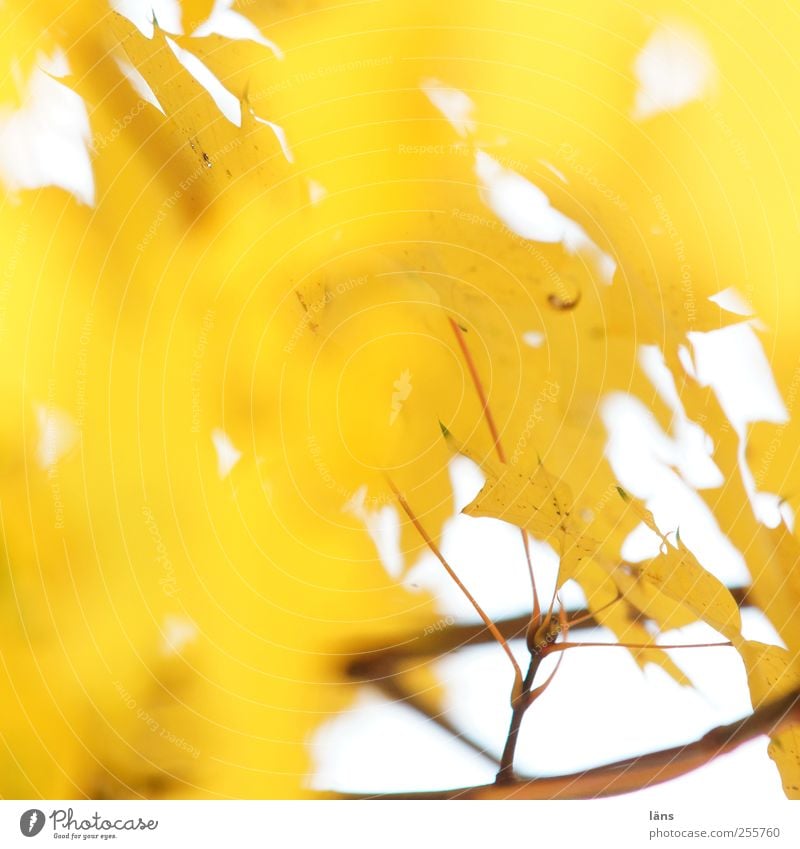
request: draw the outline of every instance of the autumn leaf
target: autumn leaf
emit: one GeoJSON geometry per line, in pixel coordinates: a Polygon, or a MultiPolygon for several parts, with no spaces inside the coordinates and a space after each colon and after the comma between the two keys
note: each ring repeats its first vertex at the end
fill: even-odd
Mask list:
{"type": "MultiPolygon", "coordinates": [[[[747,673],[753,707],[775,700],[800,687],[800,672],[795,658],[783,648],[754,641],[744,641],[739,648],[747,673]]],[[[768,751],[770,756],[775,762],[780,772],[785,793],[789,799],[800,799],[800,730],[796,727],[791,727],[772,736],[768,751]]]]}

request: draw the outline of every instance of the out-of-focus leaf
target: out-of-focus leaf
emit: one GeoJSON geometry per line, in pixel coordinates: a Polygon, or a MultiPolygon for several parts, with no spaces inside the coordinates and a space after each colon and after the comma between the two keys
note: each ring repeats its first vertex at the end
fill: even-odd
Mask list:
{"type": "MultiPolygon", "coordinates": [[[[800,669],[795,658],[783,648],[754,641],[744,641],[739,650],[746,668],[753,709],[778,698],[800,687],[800,669]]],[[[789,799],[800,799],[800,728],[794,726],[773,735],[768,749],[769,755],[775,762],[780,772],[784,790],[789,799]]]]}

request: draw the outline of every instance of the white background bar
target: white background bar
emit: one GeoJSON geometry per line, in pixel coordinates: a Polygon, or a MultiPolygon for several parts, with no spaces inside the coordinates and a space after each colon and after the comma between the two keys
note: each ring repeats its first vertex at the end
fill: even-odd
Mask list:
{"type": "Polygon", "coordinates": [[[673,819],[654,819],[654,813],[637,801],[621,798],[602,802],[390,802],[386,801],[172,802],[80,802],[0,801],[0,847],[27,847],[78,844],[153,847],[245,847],[345,849],[419,849],[438,845],[445,849],[515,845],[532,849],[545,846],[566,849],[669,847],[792,847],[800,846],[800,805],[786,801],[748,811],[740,805],[727,807],[714,803],[657,812],[673,819]],[[103,819],[117,827],[139,822],[157,821],[155,828],[130,831],[103,824],[103,819]],[[42,826],[34,836],[24,836],[21,827],[30,828],[30,810],[35,808],[33,831],[42,826]],[[739,831],[736,836],[712,836],[715,830],[739,831]],[[94,827],[96,814],[99,818],[101,828],[94,827]]]}

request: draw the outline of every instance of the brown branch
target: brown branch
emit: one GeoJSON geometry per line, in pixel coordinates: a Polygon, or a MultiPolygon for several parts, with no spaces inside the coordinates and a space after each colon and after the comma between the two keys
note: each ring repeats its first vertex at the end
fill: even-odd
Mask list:
{"type": "MultiPolygon", "coordinates": [[[[398,681],[398,664],[410,659],[438,657],[457,650],[487,643],[495,639],[483,624],[468,625],[451,625],[441,631],[423,636],[415,635],[392,646],[379,646],[372,650],[348,653],[350,660],[345,669],[346,676],[351,681],[373,685],[389,698],[406,703],[410,707],[435,722],[459,742],[477,751],[498,765],[500,761],[467,735],[461,732],[443,717],[432,716],[425,706],[398,681]]],[[[525,615],[495,622],[496,627],[507,641],[525,638],[530,622],[529,617],[525,615]]],[[[589,610],[574,609],[567,612],[570,632],[599,626],[589,610]]],[[[732,588],[731,592],[741,606],[748,605],[747,588],[732,588]]],[[[505,743],[507,748],[512,733],[505,743]]],[[[508,768],[503,776],[510,774],[508,768]]]]}
{"type": "Polygon", "coordinates": [[[800,687],[785,696],[759,708],[745,718],[733,723],[716,727],[694,742],[619,761],[573,774],[532,779],[521,778],[505,784],[492,784],[438,791],[401,794],[342,794],[340,798],[363,799],[367,798],[433,800],[454,799],[511,799],[534,800],[557,799],[588,799],[621,794],[659,784],[686,774],[762,735],[772,735],[800,721],[800,687]]]}
{"type": "MultiPolygon", "coordinates": [[[[386,670],[385,664],[416,657],[436,657],[458,650],[488,643],[495,639],[484,625],[476,623],[467,625],[452,625],[434,633],[423,635],[412,635],[392,646],[381,645],[369,650],[361,649],[357,652],[350,652],[348,656],[358,655],[348,665],[346,671],[348,677],[360,680],[369,680],[370,676],[386,670]]],[[[506,641],[525,638],[531,615],[525,614],[521,616],[494,621],[495,626],[506,641]]],[[[577,608],[567,611],[570,631],[577,631],[602,626],[589,610],[577,608]]],[[[732,587],[730,591],[737,603],[744,608],[751,605],[747,587],[732,587]]],[[[632,621],[643,622],[649,621],[645,616],[637,614],[632,617],[632,621]]]]}

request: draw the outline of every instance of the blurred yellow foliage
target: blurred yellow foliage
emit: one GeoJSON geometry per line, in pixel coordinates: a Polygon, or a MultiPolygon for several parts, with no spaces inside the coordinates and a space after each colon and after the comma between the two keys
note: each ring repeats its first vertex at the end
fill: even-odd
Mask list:
{"type": "MultiPolygon", "coordinates": [[[[0,6],[0,122],[24,105],[27,80],[57,47],[65,53],[70,73],[55,83],[82,96],[89,122],[94,204],[84,203],[59,187],[10,187],[0,206],[3,276],[0,292],[0,514],[5,562],[0,585],[0,794],[9,797],[296,797],[310,792],[309,735],[353,696],[342,672],[349,651],[378,639],[400,638],[432,617],[433,601],[387,576],[352,499],[374,510],[392,502],[387,473],[434,537],[453,510],[443,425],[489,468],[492,440],[449,319],[462,327],[513,466],[530,471],[540,461],[569,492],[575,538],[605,540],[605,552],[574,572],[596,609],[626,587],[606,567],[639,519],[615,493],[599,402],[614,390],[635,393],[668,432],[673,414],[637,363],[641,344],[661,347],[689,416],[709,431],[725,485],[701,492],[754,576],[754,595],[792,651],[800,647],[798,552],[793,534],[758,524],[741,481],[736,438],[711,392],[689,377],[677,357],[687,335],[739,320],[707,298],[731,285],[743,292],[762,321],[759,333],[790,413],[797,389],[796,275],[800,73],[790,46],[800,39],[800,17],[790,4],[663,3],[528,2],[235,3],[270,43],[190,33],[210,15],[212,2],[183,3],[183,35],[156,26],[146,34],[98,0],[82,0],[58,9],[37,0],[0,6]],[[702,92],[669,109],[642,98],[637,59],[650,41],[689,44],[704,74],[702,92]],[[515,193],[556,225],[556,235],[524,230],[503,203],[515,193]],[[221,102],[193,75],[184,50],[203,62],[228,91],[221,102]],[[215,433],[242,453],[230,471],[211,436],[215,433]],[[162,112],[131,86],[131,67],[151,86],[162,112]]],[[[746,449],[759,486],[800,507],[797,420],[782,426],[758,424],[746,449]]],[[[629,599],[667,624],[686,615],[641,583],[629,599]]],[[[404,522],[400,546],[409,565],[422,543],[404,522]]],[[[620,638],[647,633],[605,614],[620,638]]]]}

